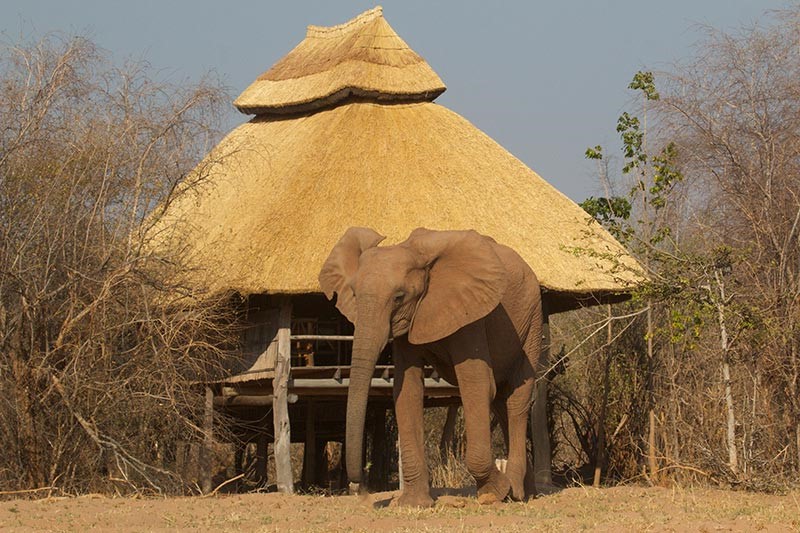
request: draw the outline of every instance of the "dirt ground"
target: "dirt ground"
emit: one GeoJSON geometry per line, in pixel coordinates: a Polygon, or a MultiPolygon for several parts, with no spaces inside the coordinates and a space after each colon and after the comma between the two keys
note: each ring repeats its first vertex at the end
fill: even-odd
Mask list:
{"type": "Polygon", "coordinates": [[[433,509],[406,509],[388,505],[393,493],[381,493],[368,496],[287,496],[275,493],[156,499],[111,498],[95,495],[73,498],[57,498],[0,502],[0,531],[243,531],[265,532],[284,531],[572,531],[800,531],[800,491],[781,496],[706,489],[675,489],[632,487],[617,487],[603,489],[571,488],[524,503],[479,505],[474,497],[440,494],[433,509]]]}

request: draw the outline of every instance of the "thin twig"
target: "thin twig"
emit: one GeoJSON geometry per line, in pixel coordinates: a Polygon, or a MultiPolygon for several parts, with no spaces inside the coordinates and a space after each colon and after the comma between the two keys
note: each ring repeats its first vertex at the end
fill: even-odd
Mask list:
{"type": "Polygon", "coordinates": [[[239,479],[244,477],[244,472],[236,476],[225,481],[219,485],[213,490],[207,494],[202,496],[202,498],[206,498],[215,496],[220,489],[225,486],[239,479]]]}
{"type": "Polygon", "coordinates": [[[28,489],[9,491],[0,491],[0,496],[11,495],[30,493],[43,491],[48,490],[53,490],[57,487],[49,486],[48,487],[44,487],[32,489],[28,489]]]}

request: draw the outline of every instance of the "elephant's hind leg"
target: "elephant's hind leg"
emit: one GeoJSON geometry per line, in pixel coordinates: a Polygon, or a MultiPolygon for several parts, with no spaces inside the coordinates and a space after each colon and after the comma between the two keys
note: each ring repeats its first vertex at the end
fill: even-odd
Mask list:
{"type": "Polygon", "coordinates": [[[511,482],[513,499],[522,500],[526,498],[525,479],[528,462],[527,445],[526,447],[528,422],[534,383],[534,375],[528,364],[522,366],[531,370],[528,372],[524,370],[518,375],[517,385],[511,391],[505,403],[508,422],[508,446],[509,452],[506,472],[511,482]]]}
{"type": "Polygon", "coordinates": [[[479,501],[488,503],[505,499],[511,487],[508,477],[496,468],[491,446],[490,423],[490,408],[496,392],[493,372],[489,364],[488,348],[483,325],[472,324],[462,329],[463,336],[454,339],[462,342],[453,342],[448,347],[452,355],[462,401],[467,441],[466,454],[466,467],[476,480],[479,501]]]}

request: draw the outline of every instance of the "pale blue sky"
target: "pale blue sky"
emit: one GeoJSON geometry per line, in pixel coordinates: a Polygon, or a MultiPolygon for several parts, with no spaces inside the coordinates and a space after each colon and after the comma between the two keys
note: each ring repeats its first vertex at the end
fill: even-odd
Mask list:
{"type": "MultiPolygon", "coordinates": [[[[767,10],[786,7],[787,0],[551,0],[506,2],[383,0],[384,16],[403,39],[428,61],[449,88],[437,101],[461,114],[577,202],[600,191],[592,164],[583,159],[584,148],[602,143],[612,149],[616,146],[615,122],[631,98],[626,86],[637,69],[661,70],[690,55],[704,24],[727,30],[760,19],[767,10]]],[[[359,0],[324,1],[320,0],[269,1],[157,0],[1,0],[0,5],[0,34],[6,43],[40,36],[51,31],[86,34],[120,61],[127,58],[146,59],[173,81],[199,79],[205,71],[216,71],[235,97],[256,77],[303,39],[307,24],[334,25],[345,21],[377,3],[359,0]]],[[[232,127],[248,119],[231,108],[227,123],[232,127]]]]}

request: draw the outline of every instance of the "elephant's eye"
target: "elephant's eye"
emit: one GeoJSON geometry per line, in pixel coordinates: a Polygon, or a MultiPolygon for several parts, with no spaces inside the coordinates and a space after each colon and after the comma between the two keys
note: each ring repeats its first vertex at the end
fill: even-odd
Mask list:
{"type": "Polygon", "coordinates": [[[401,304],[404,298],[404,294],[403,292],[400,292],[396,293],[394,298],[395,304],[401,304]]]}

